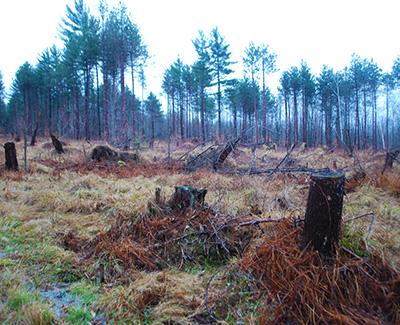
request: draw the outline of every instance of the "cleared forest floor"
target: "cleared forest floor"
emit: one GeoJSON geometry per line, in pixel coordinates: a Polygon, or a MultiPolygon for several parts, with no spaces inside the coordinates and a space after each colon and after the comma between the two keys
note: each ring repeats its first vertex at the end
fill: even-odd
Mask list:
{"type": "MultiPolygon", "coordinates": [[[[275,168],[287,152],[258,148],[254,155],[249,148],[239,147],[229,156],[221,173],[205,169],[189,173],[183,169],[181,162],[169,162],[166,143],[155,143],[155,148],[138,150],[140,161],[136,163],[89,161],[89,154],[94,145],[83,142],[67,142],[65,155],[57,155],[47,140],[42,139],[35,147],[28,147],[29,172],[4,172],[4,154],[0,159],[0,322],[7,324],[49,324],[53,323],[84,324],[128,323],[139,324],[210,324],[309,323],[377,324],[400,322],[400,279],[396,270],[400,264],[400,165],[395,162],[394,168],[381,175],[385,154],[360,150],[353,159],[340,150],[329,152],[323,148],[294,150],[285,164],[291,167],[345,169],[347,178],[361,168],[367,174],[364,178],[348,182],[344,205],[341,246],[335,262],[326,266],[313,251],[302,252],[296,243],[301,233],[309,185],[309,175],[305,173],[274,173],[255,175],[231,175],[225,171],[275,168]],[[198,210],[173,211],[165,205],[179,184],[207,189],[206,207],[198,210]],[[161,188],[162,203],[155,201],[156,188],[161,188]]],[[[196,146],[190,142],[172,148],[172,159],[176,160],[196,146]]],[[[17,149],[20,167],[23,171],[22,143],[17,143],[17,149]]]]}

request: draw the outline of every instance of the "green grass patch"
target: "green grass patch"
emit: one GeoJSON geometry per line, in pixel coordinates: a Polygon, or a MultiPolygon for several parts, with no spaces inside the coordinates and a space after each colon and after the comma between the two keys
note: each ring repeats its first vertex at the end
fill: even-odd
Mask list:
{"type": "Polygon", "coordinates": [[[344,247],[350,250],[356,254],[361,257],[365,257],[367,256],[367,252],[365,247],[364,236],[363,232],[360,230],[356,230],[352,229],[349,227],[345,227],[342,232],[342,236],[340,240],[340,244],[344,247]]]}
{"type": "Polygon", "coordinates": [[[87,306],[91,305],[97,301],[99,294],[99,287],[96,286],[88,282],[84,281],[80,281],[71,285],[70,290],[71,293],[79,298],[83,305],[87,306]]]}
{"type": "Polygon", "coordinates": [[[67,315],[66,320],[68,323],[76,325],[81,324],[89,324],[93,317],[89,309],[85,307],[78,307],[80,308],[74,307],[69,307],[67,315]]]}

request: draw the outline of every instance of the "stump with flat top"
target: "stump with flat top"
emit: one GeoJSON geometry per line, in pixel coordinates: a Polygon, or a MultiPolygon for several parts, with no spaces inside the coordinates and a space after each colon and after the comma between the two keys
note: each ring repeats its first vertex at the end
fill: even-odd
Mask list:
{"type": "Polygon", "coordinates": [[[9,170],[18,171],[18,163],[16,154],[16,150],[15,143],[13,142],[8,142],[4,144],[5,154],[5,164],[6,170],[9,170]]]}
{"type": "Polygon", "coordinates": [[[338,244],[342,217],[343,197],[344,193],[345,175],[341,172],[326,171],[322,172],[311,174],[311,179],[305,218],[305,223],[303,237],[304,245],[308,245],[321,253],[321,255],[329,257],[334,254],[336,245],[338,244]]]}
{"type": "Polygon", "coordinates": [[[197,189],[187,185],[181,186],[175,186],[175,192],[170,200],[169,205],[172,209],[177,210],[181,210],[189,208],[195,209],[196,208],[200,208],[204,206],[204,202],[207,191],[206,189],[197,189]]]}
{"type": "Polygon", "coordinates": [[[57,138],[57,137],[50,133],[50,138],[51,136],[52,143],[57,153],[60,154],[64,153],[63,145],[62,144],[57,138]]]}

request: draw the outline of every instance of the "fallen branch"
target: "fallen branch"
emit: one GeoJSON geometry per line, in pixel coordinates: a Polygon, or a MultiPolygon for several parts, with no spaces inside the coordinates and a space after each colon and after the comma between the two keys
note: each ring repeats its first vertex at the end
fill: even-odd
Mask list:
{"type": "Polygon", "coordinates": [[[231,175],[254,175],[263,174],[284,173],[303,173],[307,174],[326,171],[330,169],[327,168],[319,169],[304,167],[300,167],[296,168],[284,168],[278,169],[274,168],[266,169],[255,169],[257,170],[252,169],[230,170],[221,172],[221,173],[231,175]]]}
{"type": "Polygon", "coordinates": [[[269,218],[267,219],[254,219],[249,221],[243,222],[239,224],[240,227],[244,226],[257,225],[263,223],[267,223],[280,222],[284,219],[283,218],[279,219],[273,219],[269,218]]]}
{"type": "Polygon", "coordinates": [[[279,168],[287,159],[296,146],[296,145],[294,142],[291,147],[287,153],[284,157],[278,164],[275,168],[275,170],[278,170],[279,168]]]}

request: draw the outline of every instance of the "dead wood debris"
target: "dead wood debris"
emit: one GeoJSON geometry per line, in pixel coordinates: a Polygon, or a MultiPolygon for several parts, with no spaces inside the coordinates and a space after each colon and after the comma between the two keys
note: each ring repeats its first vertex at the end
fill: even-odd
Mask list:
{"type": "Polygon", "coordinates": [[[222,165],[231,152],[234,150],[241,138],[239,137],[234,140],[228,142],[224,145],[211,145],[194,157],[191,157],[186,163],[184,168],[188,171],[195,171],[202,168],[207,168],[211,169],[216,170],[220,169],[222,165]]]}
{"type": "MultiPolygon", "coordinates": [[[[195,204],[192,209],[189,205],[184,205],[177,209],[177,195],[167,202],[160,202],[162,196],[157,189],[157,196],[158,206],[150,205],[147,213],[134,219],[121,216],[116,216],[113,224],[109,230],[99,234],[91,240],[84,240],[80,243],[76,243],[76,237],[69,233],[63,238],[64,247],[70,247],[73,251],[79,246],[82,260],[88,260],[95,259],[107,265],[107,272],[103,272],[104,281],[113,281],[117,278],[124,276],[126,270],[131,269],[160,270],[174,265],[180,267],[188,263],[201,263],[205,260],[221,263],[233,256],[242,256],[256,229],[245,229],[240,226],[240,219],[234,219],[227,215],[222,215],[205,205],[195,204]]],[[[204,195],[199,200],[204,199],[205,192],[197,189],[197,193],[204,195]]]]}
{"type": "Polygon", "coordinates": [[[91,159],[99,162],[102,161],[122,161],[127,162],[129,161],[138,162],[139,158],[138,154],[131,152],[123,151],[121,152],[114,150],[107,146],[101,145],[95,147],[92,151],[91,155],[91,159]]]}

